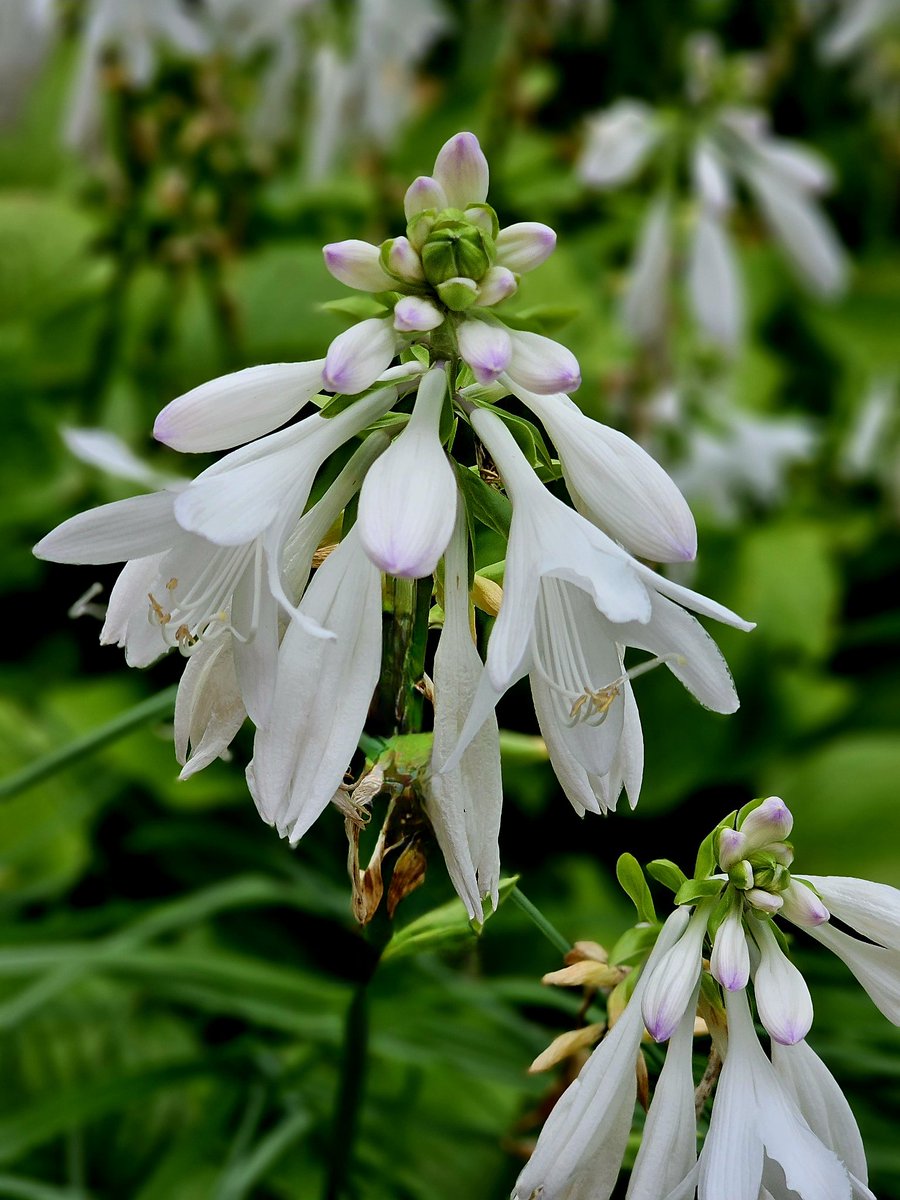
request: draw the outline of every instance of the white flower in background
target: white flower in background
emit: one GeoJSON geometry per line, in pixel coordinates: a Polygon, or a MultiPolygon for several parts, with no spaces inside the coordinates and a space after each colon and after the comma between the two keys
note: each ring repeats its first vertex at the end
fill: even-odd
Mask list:
{"type": "Polygon", "coordinates": [[[81,34],[80,56],[65,129],[65,141],[72,148],[86,155],[94,154],[99,146],[102,118],[102,72],[107,56],[114,55],[130,86],[145,90],[151,85],[156,71],[159,48],[165,46],[189,57],[201,56],[209,50],[209,40],[201,24],[181,0],[154,0],[153,4],[141,0],[89,0],[81,34]]]}
{"type": "MultiPolygon", "coordinates": [[[[427,785],[426,809],[452,880],[471,918],[482,920],[482,898],[488,896],[496,908],[500,873],[498,838],[502,804],[499,738],[496,717],[490,715],[463,755],[458,766],[441,774],[433,765],[427,785]]],[[[468,579],[468,540],[463,503],[458,502],[455,528],[444,558],[444,620],[434,660],[434,731],[433,764],[449,755],[461,733],[484,667],[472,636],[468,579]]]]}
{"type": "MultiPolygon", "coordinates": [[[[642,996],[655,966],[680,937],[688,921],[688,913],[678,909],[667,919],[624,1011],[596,1049],[576,1079],[557,1102],[545,1124],[529,1162],[521,1172],[512,1193],[512,1200],[609,1200],[616,1183],[632,1125],[636,1095],[636,1061],[644,1028],[641,1013],[642,996]]],[[[677,1087],[670,1102],[680,1106],[677,1087]]],[[[683,1059],[681,1043],[676,1058],[683,1059]]]]}
{"type": "Polygon", "coordinates": [[[898,26],[898,10],[894,0],[838,0],[836,16],[826,30],[821,43],[822,54],[828,61],[839,62],[851,57],[868,46],[874,44],[889,30],[898,26]]]}
{"type": "Polygon", "coordinates": [[[608,109],[588,118],[585,143],[578,165],[578,173],[584,182],[597,188],[614,188],[629,182],[643,169],[661,136],[661,132],[654,110],[642,101],[624,99],[616,102],[608,109]]]}
{"type": "Polygon", "coordinates": [[[0,6],[0,129],[13,124],[20,112],[26,92],[43,67],[56,35],[56,21],[55,0],[5,0],[0,6]]]}

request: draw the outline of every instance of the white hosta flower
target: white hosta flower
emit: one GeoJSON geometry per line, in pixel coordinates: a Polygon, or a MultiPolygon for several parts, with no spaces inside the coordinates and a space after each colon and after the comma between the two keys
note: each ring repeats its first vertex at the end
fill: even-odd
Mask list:
{"type": "Polygon", "coordinates": [[[587,139],[578,166],[579,175],[587,184],[600,188],[616,187],[633,179],[644,165],[658,141],[661,132],[652,109],[641,102],[625,99],[589,119],[587,129],[587,139]]]}
{"type": "Polygon", "coordinates": [[[516,274],[521,274],[537,268],[553,253],[556,245],[556,233],[551,227],[535,222],[521,222],[501,229],[496,239],[497,259],[498,265],[516,274]]]}
{"type": "Polygon", "coordinates": [[[322,374],[322,381],[329,390],[349,395],[355,395],[370,387],[389,366],[398,348],[399,339],[389,319],[375,317],[360,321],[333,340],[328,349],[322,374]]]}
{"type": "Polygon", "coordinates": [[[872,941],[900,952],[900,889],[891,886],[852,877],[803,875],[798,877],[812,884],[829,911],[842,922],[872,941]]]}
{"type": "Polygon", "coordinates": [[[323,247],[323,254],[326,267],[333,277],[348,287],[367,292],[392,291],[396,285],[381,265],[379,247],[357,239],[328,244],[323,247]]]}
{"type": "Polygon", "coordinates": [[[253,759],[247,770],[248,785],[262,817],[294,844],[328,805],[342,781],[361,734],[380,670],[381,644],[381,574],[363,550],[355,527],[321,565],[300,604],[301,613],[309,620],[334,630],[334,640],[313,637],[304,626],[292,621],[281,644],[269,719],[257,730],[253,759]]]}
{"type": "Polygon", "coordinates": [[[509,376],[514,382],[531,391],[540,394],[567,392],[577,389],[581,382],[580,368],[576,359],[568,349],[551,339],[535,333],[524,331],[510,330],[509,334],[512,344],[512,354],[506,369],[509,376]]]}
{"type": "Polygon", "coordinates": [[[866,44],[875,40],[897,22],[898,14],[893,0],[842,0],[837,16],[826,32],[821,44],[821,51],[826,60],[836,62],[850,57],[859,52],[866,44]]]}
{"type": "Polygon", "coordinates": [[[400,332],[426,332],[436,328],[442,324],[445,318],[444,313],[431,301],[423,297],[405,296],[398,301],[394,308],[394,328],[400,332]]]}
{"type": "Polygon", "coordinates": [[[176,758],[182,768],[179,778],[185,780],[225,754],[247,716],[235,669],[232,637],[228,635],[201,645],[188,661],[179,683],[174,714],[174,730],[176,758]]]}
{"type": "Polygon", "coordinates": [[[760,961],[754,975],[754,988],[760,1020],[775,1042],[786,1045],[793,1045],[804,1038],[812,1025],[813,1007],[808,987],[801,973],[783,953],[768,922],[755,920],[751,926],[755,940],[760,952],[760,961]]]}
{"type": "Polygon", "coordinates": [[[691,163],[694,190],[704,207],[716,216],[722,216],[731,208],[733,201],[733,192],[731,179],[723,156],[716,143],[707,137],[700,137],[694,147],[691,163]]]}
{"type": "Polygon", "coordinates": [[[199,385],[166,405],[159,413],[154,424],[154,438],[175,449],[184,452],[204,452],[228,449],[263,436],[288,421],[321,390],[324,359],[296,363],[268,364],[244,369],[199,385]]]}
{"type": "Polygon", "coordinates": [[[438,184],[446,200],[446,205],[463,210],[468,206],[483,203],[487,197],[489,182],[489,166],[477,139],[472,133],[462,132],[455,135],[446,142],[437,155],[432,176],[438,184]]]}
{"type": "Polygon", "coordinates": [[[669,308],[668,284],[671,267],[671,216],[669,201],[662,196],[650,206],[642,228],[622,307],[622,318],[626,327],[640,343],[653,343],[661,337],[665,329],[669,308]]]}
{"type": "Polygon", "coordinates": [[[703,208],[697,215],[688,262],[688,292],[696,319],[711,339],[728,350],[734,350],[740,342],[743,329],[743,294],[733,245],[718,217],[710,210],[703,208]]]}
{"type": "Polygon", "coordinates": [[[150,465],[136,455],[126,443],[116,435],[102,429],[66,427],[61,430],[62,436],[68,450],[81,461],[114,476],[157,490],[169,488],[174,490],[187,484],[187,479],[167,474],[150,465]]]}
{"type": "Polygon", "coordinates": [[[18,116],[26,93],[32,81],[42,69],[55,37],[56,15],[53,0],[5,0],[0,6],[0,128],[12,124],[18,116]]]}
{"type": "Polygon", "coordinates": [[[447,375],[442,365],[432,369],[422,379],[411,418],[402,432],[368,472],[361,489],[357,527],[362,545],[373,562],[384,572],[400,577],[421,578],[432,574],[450,539],[456,513],[457,487],[454,471],[444,451],[440,436],[441,415],[447,395],[447,375]]]}
{"type": "Polygon", "coordinates": [[[744,818],[740,825],[740,831],[744,838],[744,850],[748,853],[774,842],[779,843],[788,837],[793,827],[793,816],[781,797],[772,796],[765,799],[744,818]]]}
{"type": "Polygon", "coordinates": [[[475,307],[488,307],[498,304],[516,292],[518,285],[516,275],[505,266],[495,265],[489,269],[479,282],[478,287],[478,293],[475,303],[475,307]]]}
{"type": "Polygon", "coordinates": [[[643,1023],[656,1042],[668,1041],[681,1021],[699,980],[702,966],[702,947],[713,905],[705,902],[699,905],[692,915],[685,931],[677,942],[662,956],[649,975],[642,999],[643,1023]]]}
{"type": "Polygon", "coordinates": [[[139,0],[92,0],[88,7],[81,39],[81,49],[65,132],[65,143],[84,154],[96,150],[99,139],[102,114],[101,102],[102,90],[101,74],[106,55],[113,51],[130,85],[143,89],[150,85],[155,74],[159,46],[167,46],[186,56],[193,57],[207,53],[209,42],[205,32],[178,0],[156,0],[151,5],[139,0]]]}
{"type": "Polygon", "coordinates": [[[713,976],[723,987],[730,991],[746,988],[750,974],[750,956],[740,906],[731,910],[716,931],[710,962],[710,969],[713,976]]]}
{"type": "Polygon", "coordinates": [[[641,1136],[641,1142],[630,1178],[625,1200],[661,1200],[691,1171],[697,1161],[695,1097],[692,1063],[697,992],[689,1001],[679,1024],[671,1039],[641,1136]]]}
{"type": "Polygon", "coordinates": [[[847,1171],[834,1152],[815,1135],[761,1047],[754,1028],[745,990],[725,992],[728,1021],[728,1047],[711,1115],[710,1126],[696,1171],[685,1181],[685,1186],[670,1193],[670,1200],[681,1200],[692,1195],[696,1181],[698,1200],[760,1200],[766,1160],[779,1166],[789,1192],[803,1200],[851,1200],[851,1182],[847,1171]]]}
{"type": "Polygon", "coordinates": [[[879,1009],[893,1024],[900,1025],[900,949],[864,942],[833,927],[827,922],[813,927],[806,927],[806,932],[837,955],[851,971],[879,1009]]]}
{"type": "Polygon", "coordinates": [[[815,892],[801,883],[794,878],[782,894],[783,903],[781,914],[793,923],[801,927],[818,926],[829,920],[830,912],[815,892]]]}
{"type": "Polygon", "coordinates": [[[695,523],[687,503],[670,477],[643,448],[624,434],[587,417],[566,394],[540,396],[508,381],[511,390],[542,422],[558,451],[567,488],[577,510],[634,554],[660,562],[691,560],[696,556],[697,536],[695,523]]]}
{"type": "MultiPolygon", "coordinates": [[[[482,897],[490,896],[493,906],[497,905],[500,865],[498,840],[502,801],[499,740],[496,718],[490,715],[464,754],[457,768],[442,774],[433,769],[427,785],[426,809],[452,881],[471,918],[482,920],[482,897]]],[[[464,510],[459,502],[454,532],[446,551],[444,571],[444,622],[434,659],[434,763],[449,754],[459,737],[484,668],[471,633],[468,576],[467,535],[464,510]]]]}
{"type": "Polygon", "coordinates": [[[510,364],[513,353],[513,342],[507,329],[502,324],[469,318],[463,321],[458,330],[459,353],[471,368],[477,381],[482,384],[490,384],[499,378],[510,364]]]}
{"type": "Polygon", "coordinates": [[[531,1158],[517,1180],[511,1200],[609,1200],[616,1183],[632,1124],[636,1092],[635,1064],[643,1031],[641,1005],[643,993],[656,965],[683,932],[689,916],[685,910],[677,909],[667,920],[623,1013],[595,1050],[575,1082],[571,1084],[548,1117],[531,1158]]]}

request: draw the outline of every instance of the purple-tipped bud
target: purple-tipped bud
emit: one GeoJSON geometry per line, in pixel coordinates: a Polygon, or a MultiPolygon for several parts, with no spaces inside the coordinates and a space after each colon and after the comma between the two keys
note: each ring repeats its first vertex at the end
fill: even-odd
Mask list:
{"type": "Polygon", "coordinates": [[[471,132],[461,132],[447,141],[439,152],[435,162],[434,177],[443,188],[450,206],[463,209],[470,205],[483,203],[487,196],[489,181],[489,167],[477,138],[471,132]]]}
{"type": "Polygon", "coordinates": [[[530,271],[541,265],[554,251],[556,244],[556,234],[552,228],[537,222],[521,222],[500,230],[496,240],[497,262],[518,274],[530,271]]]}
{"type": "Polygon", "coordinates": [[[425,332],[436,328],[444,321],[444,315],[432,301],[424,298],[412,296],[407,296],[400,299],[394,307],[394,328],[400,332],[425,332]]]}
{"type": "Polygon", "coordinates": [[[759,911],[772,915],[779,913],[783,906],[783,900],[781,895],[776,895],[758,888],[752,888],[744,893],[746,900],[759,911]]]}
{"type": "Polygon", "coordinates": [[[813,890],[799,882],[791,881],[787,889],[782,893],[783,905],[781,912],[784,917],[796,925],[809,928],[823,924],[830,919],[829,910],[813,890]]]}
{"type": "Polygon", "coordinates": [[[406,218],[409,222],[420,213],[428,210],[439,211],[449,206],[446,193],[441,185],[435,178],[426,176],[419,176],[409,186],[405,195],[404,206],[406,218]]]}
{"type": "Polygon", "coordinates": [[[512,344],[508,331],[501,325],[490,324],[485,321],[468,319],[459,326],[458,337],[460,353],[471,368],[478,382],[482,384],[488,384],[496,381],[509,365],[512,353],[512,344]]]}
{"type": "Polygon", "coordinates": [[[642,1001],[642,1014],[646,1028],[656,1042],[666,1041],[673,1034],[687,1007],[700,974],[702,963],[702,946],[710,912],[709,906],[703,906],[695,911],[686,930],[679,940],[660,960],[647,982],[642,1001]]]}
{"type": "Polygon", "coordinates": [[[746,839],[748,851],[758,849],[772,842],[781,842],[790,835],[793,825],[793,818],[783,799],[773,796],[766,799],[744,819],[739,829],[746,839]]]}
{"type": "Polygon", "coordinates": [[[718,862],[723,871],[728,871],[746,855],[746,839],[742,832],[727,828],[720,831],[718,843],[718,862]]]}
{"type": "Polygon", "coordinates": [[[741,916],[739,911],[732,911],[721,924],[716,934],[710,961],[710,969],[713,976],[729,992],[745,988],[749,979],[750,965],[749,950],[741,916]]]}
{"type": "Polygon", "coordinates": [[[783,1045],[793,1045],[803,1039],[809,1031],[813,1017],[813,1006],[808,988],[800,972],[785,956],[767,922],[755,923],[754,935],[760,950],[760,963],[754,975],[754,988],[760,1020],[773,1039],[783,1045]]]}
{"type": "Polygon", "coordinates": [[[381,266],[379,248],[364,241],[351,239],[346,241],[328,244],[322,248],[326,267],[332,276],[345,285],[362,291],[375,292],[392,290],[396,284],[381,266]]]}
{"type": "Polygon", "coordinates": [[[407,282],[416,283],[421,282],[425,279],[420,256],[407,237],[401,235],[382,246],[382,260],[385,264],[388,271],[398,278],[407,282]]]}
{"type": "Polygon", "coordinates": [[[480,307],[489,307],[497,304],[515,293],[518,286],[516,278],[512,271],[503,266],[493,266],[479,281],[476,305],[480,307]]]}
{"type": "Polygon", "coordinates": [[[515,331],[511,333],[513,345],[513,353],[508,372],[511,378],[525,388],[538,394],[566,393],[577,388],[581,381],[580,368],[576,359],[568,349],[551,339],[531,332],[515,331]]]}
{"type": "Polygon", "coordinates": [[[356,394],[366,389],[388,368],[396,350],[396,335],[389,320],[378,318],[371,318],[358,323],[334,339],[329,347],[322,376],[324,386],[332,391],[350,395],[356,394]]]}

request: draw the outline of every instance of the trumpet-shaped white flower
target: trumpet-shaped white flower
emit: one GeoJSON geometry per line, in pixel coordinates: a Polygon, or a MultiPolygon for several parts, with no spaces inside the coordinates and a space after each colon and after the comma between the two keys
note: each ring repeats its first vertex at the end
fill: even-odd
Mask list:
{"type": "Polygon", "coordinates": [[[645,164],[658,141],[661,133],[654,111],[639,101],[626,99],[619,101],[604,112],[592,116],[588,121],[586,143],[578,165],[579,174],[586,183],[599,188],[612,188],[628,182],[636,176],[645,164]]]}
{"type": "Polygon", "coordinates": [[[734,248],[718,216],[710,209],[703,207],[697,215],[690,249],[687,280],[688,293],[697,322],[713,340],[729,350],[734,350],[741,341],[744,319],[744,300],[734,248]]]}
{"type": "Polygon", "coordinates": [[[853,877],[802,875],[797,877],[811,883],[829,911],[841,921],[872,941],[900,952],[900,889],[891,886],[853,877]]]}
{"type": "Polygon", "coordinates": [[[670,239],[671,213],[669,201],[662,196],[652,204],[644,220],[622,308],[622,319],[625,326],[638,341],[645,343],[655,343],[664,333],[669,311],[668,283],[672,261],[670,239]]]}
{"type": "Polygon", "coordinates": [[[808,987],[802,975],[783,953],[768,922],[755,920],[751,925],[753,935],[760,952],[760,960],[754,975],[754,988],[760,1020],[775,1042],[792,1046],[803,1039],[809,1031],[813,1018],[813,1006],[808,987]]]}
{"type": "MultiPolygon", "coordinates": [[[[471,918],[482,920],[482,897],[489,896],[497,907],[500,865],[498,839],[502,803],[499,740],[496,718],[491,713],[455,768],[442,774],[433,769],[428,780],[426,809],[452,880],[471,918]]],[[[464,509],[459,501],[455,529],[446,551],[444,566],[444,622],[434,660],[434,762],[449,754],[457,741],[484,668],[472,637],[468,581],[467,536],[464,509]]]]}
{"type": "Polygon", "coordinates": [[[454,471],[442,447],[440,435],[441,415],[447,395],[447,376],[443,366],[432,369],[421,381],[413,412],[407,426],[367,474],[360,495],[358,525],[360,539],[367,554],[382,571],[399,577],[420,578],[432,574],[450,539],[456,512],[457,485],[454,471]]]}
{"type": "Polygon", "coordinates": [[[702,966],[702,948],[712,907],[710,902],[697,906],[685,931],[680,938],[655,965],[648,979],[642,1000],[643,1021],[649,1033],[658,1042],[666,1041],[671,1037],[686,1012],[699,980],[702,966]]]}
{"type": "Polygon", "coordinates": [[[636,1094],[635,1064],[643,1031],[641,1008],[643,993],[656,965],[681,936],[688,921],[688,912],[678,908],[667,920],[623,1013],[595,1050],[577,1078],[554,1107],[545,1124],[531,1158],[516,1182],[511,1200],[609,1200],[616,1183],[632,1124],[636,1094]]]}
{"type": "Polygon", "coordinates": [[[308,620],[335,631],[334,640],[313,637],[304,625],[292,621],[281,644],[269,717],[257,730],[253,759],[247,770],[247,781],[262,818],[293,844],[304,834],[336,794],[359,740],[380,671],[381,643],[381,574],[364,552],[355,527],[321,565],[300,604],[300,611],[308,620]]]}
{"type": "Polygon", "coordinates": [[[398,348],[399,340],[391,322],[383,318],[370,318],[359,322],[333,340],[327,352],[322,377],[325,386],[334,392],[355,395],[370,387],[388,368],[398,348]]]}
{"type": "Polygon", "coordinates": [[[813,927],[806,927],[806,932],[829,949],[841,959],[854,975],[878,1008],[893,1024],[900,1025],[900,948],[888,947],[864,942],[833,927],[829,921],[813,927]]]}
{"type": "Polygon", "coordinates": [[[188,661],[180,681],[176,698],[174,721],[175,753],[182,770],[179,777],[185,780],[224,755],[248,715],[237,679],[231,635],[202,644],[188,661]]]}

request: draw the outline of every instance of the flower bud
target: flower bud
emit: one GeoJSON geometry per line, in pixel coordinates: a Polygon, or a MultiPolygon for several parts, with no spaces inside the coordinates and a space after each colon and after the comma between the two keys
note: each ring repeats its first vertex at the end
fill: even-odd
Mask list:
{"type": "Polygon", "coordinates": [[[788,886],[781,894],[783,905],[781,912],[786,919],[801,927],[815,927],[829,920],[830,916],[829,910],[811,888],[792,880],[788,886]]]}
{"type": "Polygon", "coordinates": [[[466,220],[444,217],[436,222],[429,233],[421,251],[424,273],[429,282],[435,285],[455,277],[464,277],[477,281],[481,279],[493,264],[495,253],[492,239],[482,229],[466,220]]]}
{"type": "Polygon", "coordinates": [[[790,834],[793,824],[793,817],[782,799],[773,796],[766,799],[756,808],[749,813],[740,826],[740,830],[747,840],[748,850],[761,848],[772,842],[782,842],[790,834]]]}
{"type": "Polygon", "coordinates": [[[665,1041],[671,1036],[684,1013],[700,975],[702,945],[710,913],[710,905],[703,905],[695,911],[682,937],[663,956],[649,977],[642,1001],[642,1014],[646,1028],[657,1042],[665,1041]]]}
{"type": "Polygon", "coordinates": [[[732,991],[746,987],[749,978],[750,966],[750,956],[739,905],[728,914],[717,931],[710,960],[710,969],[714,978],[726,989],[732,991]]]}
{"type": "Polygon", "coordinates": [[[499,303],[516,292],[518,285],[515,275],[505,267],[495,265],[480,279],[478,287],[478,297],[475,303],[480,307],[488,307],[499,303]]]}
{"type": "Polygon", "coordinates": [[[757,888],[752,888],[745,892],[745,898],[753,907],[762,912],[771,915],[778,913],[783,906],[782,897],[757,888]]]}
{"type": "Polygon", "coordinates": [[[391,291],[396,285],[381,265],[379,248],[364,241],[352,239],[346,241],[328,244],[322,248],[326,267],[332,276],[349,287],[369,292],[391,291]]]}
{"type": "Polygon", "coordinates": [[[460,277],[455,277],[438,284],[436,290],[441,301],[452,311],[463,312],[477,302],[478,286],[472,279],[460,277]]]}
{"type": "Polygon", "coordinates": [[[504,326],[491,324],[484,320],[466,319],[460,326],[458,332],[459,349],[462,356],[472,369],[478,382],[484,384],[492,383],[505,371],[509,364],[512,353],[512,344],[509,334],[504,326]]]}
{"type": "Polygon", "coordinates": [[[449,205],[464,209],[467,205],[480,204],[486,200],[489,183],[489,166],[477,138],[471,132],[461,132],[448,140],[440,150],[435,161],[434,177],[443,188],[449,205]]]}
{"type": "Polygon", "coordinates": [[[406,192],[404,202],[404,209],[407,220],[411,222],[422,213],[428,210],[439,211],[447,207],[449,203],[447,196],[442,186],[435,178],[427,176],[419,176],[411,183],[406,192]]]}
{"type": "Polygon", "coordinates": [[[719,864],[723,870],[727,871],[746,856],[746,838],[741,832],[730,828],[725,828],[719,834],[717,851],[719,864]]]}
{"type": "Polygon", "coordinates": [[[407,237],[401,236],[387,241],[382,244],[380,254],[381,262],[385,269],[394,276],[406,282],[415,283],[421,283],[424,279],[422,264],[418,253],[407,237]]]}
{"type": "Polygon", "coordinates": [[[444,321],[444,315],[433,302],[425,298],[413,296],[405,296],[398,301],[394,308],[394,328],[400,332],[425,332],[436,328],[444,321]]]}
{"type": "Polygon", "coordinates": [[[742,859],[731,867],[728,872],[729,881],[740,890],[744,890],[752,888],[755,882],[754,871],[750,862],[746,859],[742,859]]]}
{"type": "Polygon", "coordinates": [[[489,205],[485,203],[476,205],[470,205],[465,208],[464,215],[466,220],[479,228],[493,240],[497,238],[499,230],[499,222],[495,210],[489,205]]]}
{"type": "Polygon", "coordinates": [[[763,921],[754,927],[754,936],[760,950],[761,958],[754,977],[754,988],[760,1020],[773,1039],[781,1044],[792,1045],[803,1039],[809,1031],[813,1017],[813,1007],[808,987],[800,972],[782,951],[769,924],[763,921]]]}
{"type": "Polygon", "coordinates": [[[580,384],[581,376],[578,362],[569,350],[551,339],[531,332],[513,331],[511,335],[513,343],[513,354],[508,373],[513,380],[527,389],[539,394],[574,391],[580,384]]]}
{"type": "Polygon", "coordinates": [[[432,209],[414,216],[407,224],[406,233],[412,246],[420,252],[437,219],[437,215],[432,209]]]}
{"type": "Polygon", "coordinates": [[[552,253],[556,245],[556,233],[552,228],[537,222],[520,222],[502,229],[496,237],[497,260],[499,264],[518,274],[530,271],[541,265],[552,253]]]}
{"type": "Polygon", "coordinates": [[[396,349],[396,335],[389,320],[381,318],[371,318],[358,323],[334,339],[329,346],[322,375],[324,385],[332,391],[350,395],[356,394],[369,387],[390,364],[396,349]]]}

